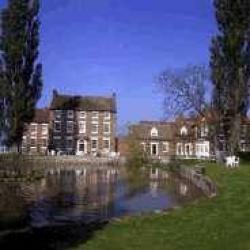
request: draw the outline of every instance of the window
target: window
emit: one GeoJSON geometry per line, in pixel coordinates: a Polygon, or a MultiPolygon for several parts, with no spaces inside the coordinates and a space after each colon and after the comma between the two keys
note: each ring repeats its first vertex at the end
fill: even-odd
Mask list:
{"type": "Polygon", "coordinates": [[[110,123],[109,122],[105,122],[103,126],[103,130],[104,134],[109,134],[110,132],[110,123]]]}
{"type": "Polygon", "coordinates": [[[153,137],[157,137],[158,135],[158,131],[155,127],[151,129],[151,136],[153,137]]]}
{"type": "Polygon", "coordinates": [[[96,122],[92,122],[92,131],[91,129],[92,134],[97,134],[98,132],[98,123],[96,122]]]}
{"type": "Polygon", "coordinates": [[[91,149],[92,151],[96,151],[98,146],[98,140],[96,139],[91,139],[91,149]]]}
{"type": "Polygon", "coordinates": [[[41,146],[44,148],[48,147],[47,146],[47,139],[42,139],[41,142],[41,146]]]}
{"type": "Polygon", "coordinates": [[[103,149],[108,150],[110,150],[110,139],[108,138],[104,138],[103,141],[103,149]]]}
{"type": "Polygon", "coordinates": [[[68,121],[67,124],[67,132],[69,133],[73,133],[74,129],[74,123],[72,121],[68,121]]]}
{"type": "Polygon", "coordinates": [[[92,119],[98,119],[99,115],[99,113],[97,112],[92,112],[92,119]]]}
{"type": "Polygon", "coordinates": [[[81,152],[86,152],[86,148],[87,150],[86,146],[87,146],[85,142],[82,140],[81,139],[78,143],[78,151],[81,152]]]}
{"type": "Polygon", "coordinates": [[[86,112],[84,111],[80,111],[79,116],[80,119],[85,119],[86,117],[86,112]]]}
{"type": "Polygon", "coordinates": [[[54,124],[54,131],[57,132],[61,132],[61,122],[55,121],[54,124]]]}
{"type": "Polygon", "coordinates": [[[71,139],[67,139],[66,143],[66,147],[69,149],[72,149],[73,147],[73,140],[71,139]]]}
{"type": "Polygon", "coordinates": [[[104,112],[104,120],[110,120],[111,116],[110,112],[104,112]]]}
{"type": "Polygon", "coordinates": [[[177,155],[182,155],[183,154],[183,150],[182,145],[181,143],[177,143],[177,155]]]}
{"type": "Polygon", "coordinates": [[[35,139],[31,139],[30,142],[30,146],[32,147],[36,147],[36,140],[35,139]]]}
{"type": "Polygon", "coordinates": [[[30,130],[31,134],[36,134],[37,132],[37,124],[31,124],[30,126],[30,130]]]}
{"type": "Polygon", "coordinates": [[[71,119],[75,118],[74,117],[74,111],[72,110],[68,110],[67,113],[67,117],[71,119]]]}
{"type": "Polygon", "coordinates": [[[169,143],[167,142],[163,142],[163,152],[168,152],[169,150],[169,143]]]}
{"type": "Polygon", "coordinates": [[[48,125],[46,124],[42,124],[42,135],[47,135],[48,133],[48,125]]]}
{"type": "Polygon", "coordinates": [[[58,120],[61,119],[62,111],[60,110],[55,110],[54,115],[56,120],[57,118],[58,120]]]}
{"type": "Polygon", "coordinates": [[[79,124],[79,133],[86,133],[86,122],[84,121],[80,121],[79,124]]]}
{"type": "Polygon", "coordinates": [[[184,126],[183,126],[180,131],[180,134],[183,135],[187,135],[187,128],[184,126]]]}

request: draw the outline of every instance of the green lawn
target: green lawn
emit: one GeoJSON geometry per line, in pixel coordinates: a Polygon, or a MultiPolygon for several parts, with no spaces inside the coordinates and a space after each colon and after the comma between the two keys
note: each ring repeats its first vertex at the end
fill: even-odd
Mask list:
{"type": "Polygon", "coordinates": [[[155,215],[131,218],[109,224],[103,231],[99,231],[94,234],[93,238],[83,245],[73,250],[121,250],[137,249],[146,250],[204,250],[216,250],[250,250],[250,164],[243,164],[240,169],[234,170],[230,170],[214,165],[209,166],[207,172],[217,184],[219,188],[219,195],[211,200],[205,199],[191,204],[183,208],[169,213],[170,214],[155,215]]]}

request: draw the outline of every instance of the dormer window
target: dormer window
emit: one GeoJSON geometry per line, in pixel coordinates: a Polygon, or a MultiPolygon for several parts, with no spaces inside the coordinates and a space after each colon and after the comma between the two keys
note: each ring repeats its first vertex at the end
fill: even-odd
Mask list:
{"type": "Polygon", "coordinates": [[[158,135],[158,131],[154,126],[151,130],[151,136],[153,137],[157,137],[158,135]]]}
{"type": "Polygon", "coordinates": [[[180,131],[180,134],[183,136],[187,135],[187,131],[188,132],[186,127],[184,126],[183,126],[180,131]]]}

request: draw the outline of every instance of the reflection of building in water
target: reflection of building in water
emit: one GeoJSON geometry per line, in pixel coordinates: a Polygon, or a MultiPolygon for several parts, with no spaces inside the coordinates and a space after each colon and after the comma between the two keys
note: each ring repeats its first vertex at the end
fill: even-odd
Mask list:
{"type": "Polygon", "coordinates": [[[157,197],[158,196],[158,192],[159,182],[153,181],[151,181],[150,184],[150,193],[152,197],[157,197]]]}
{"type": "Polygon", "coordinates": [[[150,171],[150,179],[154,180],[161,179],[168,179],[169,177],[169,175],[167,171],[161,170],[158,168],[151,168],[150,171]]]}
{"type": "Polygon", "coordinates": [[[181,195],[186,196],[188,191],[188,186],[185,184],[181,182],[180,183],[180,188],[179,186],[180,193],[181,195]]]}
{"type": "Polygon", "coordinates": [[[61,171],[60,174],[52,175],[48,175],[46,181],[47,194],[55,201],[60,204],[65,203],[69,206],[68,209],[69,214],[73,216],[80,216],[87,213],[94,213],[101,216],[107,216],[112,211],[111,206],[114,196],[114,186],[116,182],[117,178],[117,171],[113,169],[95,169],[87,168],[82,170],[65,171],[61,171]]]}

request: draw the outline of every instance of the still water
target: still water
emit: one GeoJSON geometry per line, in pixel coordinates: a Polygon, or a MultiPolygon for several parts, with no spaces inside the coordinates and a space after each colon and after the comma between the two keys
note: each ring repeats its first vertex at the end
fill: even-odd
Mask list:
{"type": "Polygon", "coordinates": [[[145,213],[157,212],[183,205],[195,199],[201,194],[195,187],[181,179],[172,176],[167,172],[156,169],[142,169],[131,171],[126,171],[126,169],[108,168],[97,169],[89,168],[81,168],[77,170],[63,170],[59,171],[51,170],[46,172],[46,177],[40,181],[31,184],[23,183],[0,183],[0,250],[17,249],[47,249],[68,249],[73,246],[88,239],[96,229],[101,229],[110,219],[120,217],[145,213]]]}

